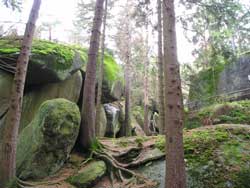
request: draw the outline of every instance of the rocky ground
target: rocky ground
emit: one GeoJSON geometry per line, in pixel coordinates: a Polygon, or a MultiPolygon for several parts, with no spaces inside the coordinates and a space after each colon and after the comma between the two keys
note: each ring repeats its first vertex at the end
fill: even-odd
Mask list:
{"type": "MultiPolygon", "coordinates": [[[[250,148],[250,126],[246,125],[226,124],[210,126],[200,128],[185,132],[184,137],[185,156],[188,184],[188,188],[208,188],[246,188],[249,186],[250,148]]],[[[156,187],[160,188],[164,187],[164,172],[165,174],[164,147],[165,144],[163,136],[155,136],[153,137],[137,137],[114,139],[105,138],[100,140],[106,151],[118,161],[120,165],[142,175],[153,182],[158,182],[156,187]]],[[[92,187],[98,188],[103,187],[113,187],[118,188],[122,185],[122,181],[116,180],[112,182],[111,173],[112,168],[107,162],[102,160],[97,155],[90,158],[74,153],[66,164],[55,176],[41,180],[39,184],[42,182],[46,182],[45,184],[41,184],[40,187],[56,187],[75,188],[92,187]]]]}

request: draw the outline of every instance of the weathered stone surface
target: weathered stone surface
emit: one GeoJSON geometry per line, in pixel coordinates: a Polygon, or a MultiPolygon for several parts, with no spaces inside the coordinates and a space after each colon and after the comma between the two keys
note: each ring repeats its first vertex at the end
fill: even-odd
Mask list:
{"type": "MultiPolygon", "coordinates": [[[[77,48],[72,46],[60,44],[48,41],[40,40],[34,40],[32,46],[29,64],[26,79],[26,86],[46,84],[50,83],[63,81],[79,70],[86,62],[84,57],[86,50],[77,48]]],[[[21,39],[6,38],[2,38],[0,41],[0,49],[1,59],[2,63],[9,66],[0,66],[0,68],[14,74],[14,69],[16,65],[16,62],[20,52],[21,43],[21,39]],[[13,68],[7,68],[12,66],[13,68]]]]}
{"type": "MultiPolygon", "coordinates": [[[[250,125],[223,124],[221,125],[217,125],[204,127],[185,132],[184,133],[184,147],[187,177],[187,188],[245,188],[249,187],[249,173],[250,145],[249,141],[250,125]]],[[[144,175],[160,182],[159,188],[165,188],[165,165],[169,165],[163,161],[159,161],[149,166],[143,166],[140,170],[144,175]]],[[[157,145],[164,150],[165,142],[164,137],[158,138],[157,145]]]]}
{"type": "Polygon", "coordinates": [[[103,105],[101,108],[100,120],[99,124],[100,130],[99,128],[99,133],[96,134],[100,137],[104,137],[106,132],[107,126],[107,119],[105,111],[103,105]]]}
{"type": "Polygon", "coordinates": [[[49,84],[43,86],[35,87],[32,90],[25,94],[24,100],[23,103],[23,107],[21,120],[20,129],[21,130],[31,122],[38,110],[40,106],[44,101],[57,98],[64,98],[73,102],[77,103],[80,95],[80,93],[82,86],[82,77],[80,71],[78,71],[78,72],[68,79],[64,81],[59,83],[49,84]]]}
{"type": "Polygon", "coordinates": [[[8,108],[11,92],[13,78],[12,75],[0,70],[0,119],[6,112],[8,108]]]}
{"type": "Polygon", "coordinates": [[[39,109],[35,117],[32,121],[20,134],[18,139],[17,152],[17,176],[22,179],[31,179],[42,178],[53,174],[61,168],[68,157],[75,143],[79,131],[80,123],[80,113],[77,105],[65,99],[55,99],[44,102],[39,109]]]}
{"type": "Polygon", "coordinates": [[[121,106],[119,106],[119,103],[110,103],[108,104],[104,104],[104,107],[107,119],[107,125],[106,132],[105,136],[110,137],[115,137],[116,135],[119,131],[121,127],[121,117],[122,113],[121,106]]]}
{"type": "MultiPolygon", "coordinates": [[[[218,92],[219,94],[223,94],[232,92],[240,90],[244,90],[250,88],[250,57],[241,57],[237,62],[229,64],[230,65],[226,66],[222,73],[221,72],[218,84],[218,92]]],[[[246,93],[249,93],[248,97],[250,96],[250,90],[246,91],[243,91],[239,93],[235,94],[238,95],[240,97],[246,93]]]]}
{"type": "Polygon", "coordinates": [[[131,122],[132,128],[132,132],[133,136],[146,136],[145,132],[143,130],[134,117],[133,116],[131,122]]]}
{"type": "Polygon", "coordinates": [[[84,167],[75,175],[68,178],[68,182],[70,182],[70,183],[78,188],[89,188],[93,186],[106,172],[107,168],[105,163],[102,161],[94,161],[89,163],[84,167]]]}
{"type": "Polygon", "coordinates": [[[106,136],[115,137],[116,133],[118,132],[120,128],[119,119],[119,115],[120,109],[116,107],[111,104],[104,104],[104,107],[107,119],[107,123],[106,136]]]}

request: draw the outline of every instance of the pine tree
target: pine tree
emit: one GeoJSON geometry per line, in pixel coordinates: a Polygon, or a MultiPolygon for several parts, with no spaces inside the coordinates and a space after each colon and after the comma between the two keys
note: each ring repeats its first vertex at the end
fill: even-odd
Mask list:
{"type": "Polygon", "coordinates": [[[85,149],[89,149],[93,140],[95,139],[95,104],[95,93],[96,77],[96,73],[97,59],[99,47],[100,37],[100,32],[102,21],[104,0],[97,0],[96,2],[94,19],[93,24],[91,37],[89,50],[88,55],[88,60],[84,84],[83,97],[81,117],[82,117],[80,129],[80,143],[85,149]]]}
{"type": "Polygon", "coordinates": [[[33,38],[35,30],[35,25],[38,18],[39,11],[41,2],[41,0],[34,0],[32,8],[30,14],[29,19],[27,23],[23,39],[21,45],[21,51],[19,56],[17,60],[16,71],[14,78],[14,82],[12,87],[11,98],[9,106],[9,109],[7,113],[5,122],[2,133],[3,137],[1,138],[0,145],[0,187],[5,187],[8,182],[15,177],[16,173],[16,152],[18,132],[20,121],[22,106],[23,95],[27,70],[29,61],[29,56],[31,51],[32,43],[33,38]]]}
{"type": "Polygon", "coordinates": [[[105,5],[103,19],[103,29],[102,33],[101,50],[101,54],[99,68],[98,82],[97,95],[96,113],[96,124],[95,131],[97,136],[99,136],[100,129],[99,125],[100,125],[99,121],[100,123],[101,105],[102,87],[103,78],[104,66],[104,62],[105,46],[105,42],[106,28],[107,10],[108,4],[108,0],[105,0],[105,5]]]}
{"type": "Polygon", "coordinates": [[[158,96],[159,114],[159,133],[162,134],[165,132],[165,121],[164,100],[165,102],[164,97],[164,72],[163,61],[162,42],[162,0],[157,0],[157,4],[158,4],[157,8],[158,18],[158,96]]]}
{"type": "Polygon", "coordinates": [[[175,23],[175,19],[174,0],[163,0],[163,22],[164,44],[165,81],[166,84],[165,95],[166,102],[165,107],[166,141],[166,184],[166,188],[186,188],[185,171],[184,153],[183,146],[183,122],[184,118],[181,84],[180,76],[179,65],[177,58],[177,48],[175,23]]]}

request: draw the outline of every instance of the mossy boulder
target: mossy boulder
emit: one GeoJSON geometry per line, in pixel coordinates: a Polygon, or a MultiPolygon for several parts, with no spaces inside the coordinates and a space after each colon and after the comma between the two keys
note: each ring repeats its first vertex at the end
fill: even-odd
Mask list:
{"type": "MultiPolygon", "coordinates": [[[[85,58],[84,53],[77,48],[76,47],[68,46],[47,41],[39,40],[34,40],[32,47],[26,80],[26,86],[45,84],[50,83],[62,81],[66,79],[79,70],[83,66],[85,62],[85,58]]],[[[22,39],[11,39],[5,38],[0,40],[0,59],[8,65],[15,66],[20,50],[21,43],[22,39]]],[[[10,73],[12,71],[9,69],[10,73]]]]}
{"type": "Polygon", "coordinates": [[[80,123],[80,113],[77,105],[65,99],[55,99],[53,100],[49,100],[43,103],[39,109],[36,115],[30,124],[23,130],[19,136],[18,140],[17,151],[17,176],[22,179],[34,179],[46,177],[51,175],[55,173],[62,167],[64,163],[67,159],[75,143],[79,131],[80,123]]]}
{"type": "Polygon", "coordinates": [[[93,186],[101,177],[105,175],[107,169],[106,164],[102,161],[94,161],[87,164],[87,165],[78,171],[78,173],[70,177],[69,177],[67,181],[78,188],[89,188],[93,186]]]}
{"type": "MultiPolygon", "coordinates": [[[[246,125],[220,124],[222,125],[216,125],[212,127],[204,127],[184,132],[184,147],[186,166],[188,177],[188,187],[191,188],[231,188],[249,188],[250,156],[250,127],[246,125]]],[[[156,146],[163,151],[165,147],[165,141],[164,137],[159,137],[156,146]]]]}
{"type": "Polygon", "coordinates": [[[250,124],[250,100],[242,100],[244,101],[229,102],[218,104],[213,105],[203,108],[196,112],[192,113],[186,113],[185,128],[190,129],[195,128],[207,125],[211,125],[224,123],[237,124],[250,124]]]}
{"type": "MultiPolygon", "coordinates": [[[[86,48],[82,48],[78,46],[66,45],[56,43],[48,41],[40,40],[34,40],[31,53],[30,58],[26,80],[26,90],[30,90],[33,86],[49,84],[57,82],[62,82],[70,77],[80,69],[84,75],[86,71],[86,67],[88,56],[86,48]]],[[[109,103],[120,99],[123,93],[123,75],[121,67],[115,60],[113,56],[105,52],[104,63],[104,77],[102,91],[102,103],[109,103]]],[[[16,61],[20,52],[21,39],[6,38],[2,38],[0,41],[0,58],[1,62],[5,62],[0,64],[0,69],[13,74],[16,65],[16,61]]]]}
{"type": "Polygon", "coordinates": [[[74,74],[69,78],[64,81],[57,83],[53,83],[41,86],[35,87],[34,87],[29,91],[25,94],[23,104],[21,120],[20,127],[20,131],[28,125],[32,120],[36,114],[41,104],[47,100],[58,98],[64,98],[71,101],[75,103],[77,103],[79,99],[83,81],[82,82],[82,77],[80,71],[78,71],[78,72],[74,74]]]}

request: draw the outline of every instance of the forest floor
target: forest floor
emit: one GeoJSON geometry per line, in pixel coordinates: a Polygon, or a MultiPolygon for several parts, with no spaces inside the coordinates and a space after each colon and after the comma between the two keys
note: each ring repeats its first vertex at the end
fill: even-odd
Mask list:
{"type": "Polygon", "coordinates": [[[64,188],[87,187],[100,188],[109,188],[113,187],[118,188],[130,187],[137,188],[151,188],[157,186],[157,182],[152,181],[145,178],[134,170],[138,168],[138,167],[151,161],[157,160],[162,158],[166,155],[155,146],[156,140],[157,142],[157,137],[130,137],[128,138],[121,138],[117,139],[105,138],[100,138],[99,140],[102,146],[102,150],[94,153],[92,157],[87,157],[82,154],[78,153],[72,153],[69,160],[59,172],[55,175],[43,179],[39,181],[33,182],[26,181],[24,182],[20,182],[22,186],[26,188],[30,187],[43,188],[64,188]],[[74,186],[69,182],[70,177],[76,176],[76,175],[88,170],[88,164],[99,161],[100,160],[105,161],[107,166],[107,171],[104,176],[95,178],[97,180],[89,180],[92,182],[82,182],[79,178],[79,184],[77,181],[74,186]]]}
{"type": "MultiPolygon", "coordinates": [[[[59,172],[55,175],[44,179],[38,182],[26,182],[26,188],[32,187],[41,188],[122,188],[143,188],[164,187],[165,161],[164,162],[165,151],[165,136],[151,136],[149,137],[109,138],[99,138],[99,142],[101,148],[96,147],[93,151],[91,155],[86,156],[82,153],[72,153],[69,160],[59,172]]],[[[205,188],[209,187],[220,188],[249,188],[250,170],[250,126],[237,124],[222,124],[220,125],[212,125],[184,131],[184,147],[188,184],[188,188],[205,188]]]]}

